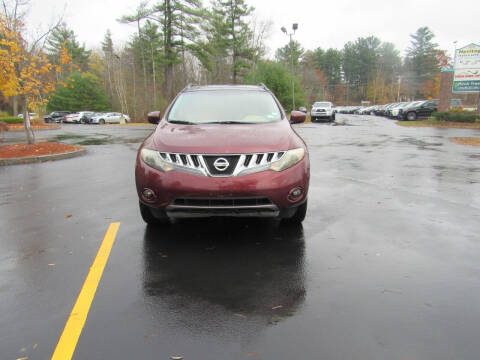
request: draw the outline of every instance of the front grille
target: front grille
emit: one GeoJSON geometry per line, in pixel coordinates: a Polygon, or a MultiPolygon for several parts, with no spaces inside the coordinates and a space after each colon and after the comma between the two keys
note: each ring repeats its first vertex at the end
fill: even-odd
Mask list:
{"type": "Polygon", "coordinates": [[[204,155],[203,158],[205,160],[208,170],[211,175],[218,176],[227,176],[232,175],[237,165],[240,155],[227,156],[219,155],[204,155]],[[216,162],[220,160],[225,162],[225,159],[227,164],[228,162],[228,166],[224,168],[216,168],[216,162]]]}
{"type": "Polygon", "coordinates": [[[272,203],[270,199],[266,198],[176,198],[172,203],[172,205],[191,207],[248,207],[266,205],[271,205],[272,203]]]}
{"type": "Polygon", "coordinates": [[[286,151],[278,151],[276,152],[241,154],[196,154],[174,153],[161,152],[159,153],[163,161],[174,165],[175,170],[193,173],[198,175],[218,177],[235,176],[244,175],[266,170],[269,168],[272,163],[281,159],[286,151]]]}

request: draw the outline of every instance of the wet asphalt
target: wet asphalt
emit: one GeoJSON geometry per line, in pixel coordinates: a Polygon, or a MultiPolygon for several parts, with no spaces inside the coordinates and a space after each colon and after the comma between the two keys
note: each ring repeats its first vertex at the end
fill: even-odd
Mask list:
{"type": "MultiPolygon", "coordinates": [[[[450,136],[480,136],[479,130],[400,127],[390,120],[368,116],[338,115],[336,124],[304,124],[295,127],[309,145],[312,170],[308,215],[302,226],[286,226],[275,221],[225,219],[179,221],[164,229],[149,228],[140,219],[134,183],[134,159],[139,143],[151,132],[151,128],[133,127],[66,125],[60,130],[37,132],[37,140],[54,140],[88,146],[87,156],[47,163],[0,167],[0,359],[50,359],[110,222],[121,221],[120,229],[73,358],[78,359],[165,359],[181,355],[185,360],[229,359],[424,360],[479,359],[480,350],[480,149],[450,143],[450,136]]],[[[6,136],[9,142],[22,140],[19,133],[6,136]]]]}

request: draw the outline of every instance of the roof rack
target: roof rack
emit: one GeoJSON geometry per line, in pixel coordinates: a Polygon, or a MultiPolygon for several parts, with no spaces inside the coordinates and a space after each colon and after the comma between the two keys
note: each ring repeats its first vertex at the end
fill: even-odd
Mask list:
{"type": "Polygon", "coordinates": [[[261,87],[266,90],[269,91],[268,87],[263,83],[258,83],[257,86],[261,87]]]}
{"type": "Polygon", "coordinates": [[[189,89],[195,86],[199,86],[199,85],[192,83],[188,83],[190,84],[187,84],[185,88],[184,89],[184,90],[189,89]]]}

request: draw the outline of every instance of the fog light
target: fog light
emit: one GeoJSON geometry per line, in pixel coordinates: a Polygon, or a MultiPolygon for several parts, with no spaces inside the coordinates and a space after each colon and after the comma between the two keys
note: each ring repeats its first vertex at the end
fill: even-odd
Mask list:
{"type": "Polygon", "coordinates": [[[295,188],[290,192],[291,196],[296,198],[302,195],[303,191],[302,192],[302,188],[298,187],[296,188],[295,188]]]}
{"type": "Polygon", "coordinates": [[[147,188],[143,190],[142,194],[145,200],[149,201],[153,201],[156,197],[155,192],[152,190],[147,188]]]}
{"type": "Polygon", "coordinates": [[[299,187],[297,187],[290,190],[287,199],[292,202],[296,202],[301,200],[303,196],[303,188],[299,187]]]}

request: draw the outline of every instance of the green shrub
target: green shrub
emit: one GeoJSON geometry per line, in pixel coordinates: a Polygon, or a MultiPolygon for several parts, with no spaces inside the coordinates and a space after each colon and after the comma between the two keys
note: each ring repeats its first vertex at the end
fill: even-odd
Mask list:
{"type": "Polygon", "coordinates": [[[0,117],[0,121],[2,121],[8,124],[19,124],[23,123],[23,119],[18,117],[10,116],[6,117],[0,117]]]}
{"type": "Polygon", "coordinates": [[[462,122],[473,123],[479,120],[479,115],[475,113],[471,112],[436,112],[431,115],[437,120],[440,121],[458,122],[462,122]]]}

